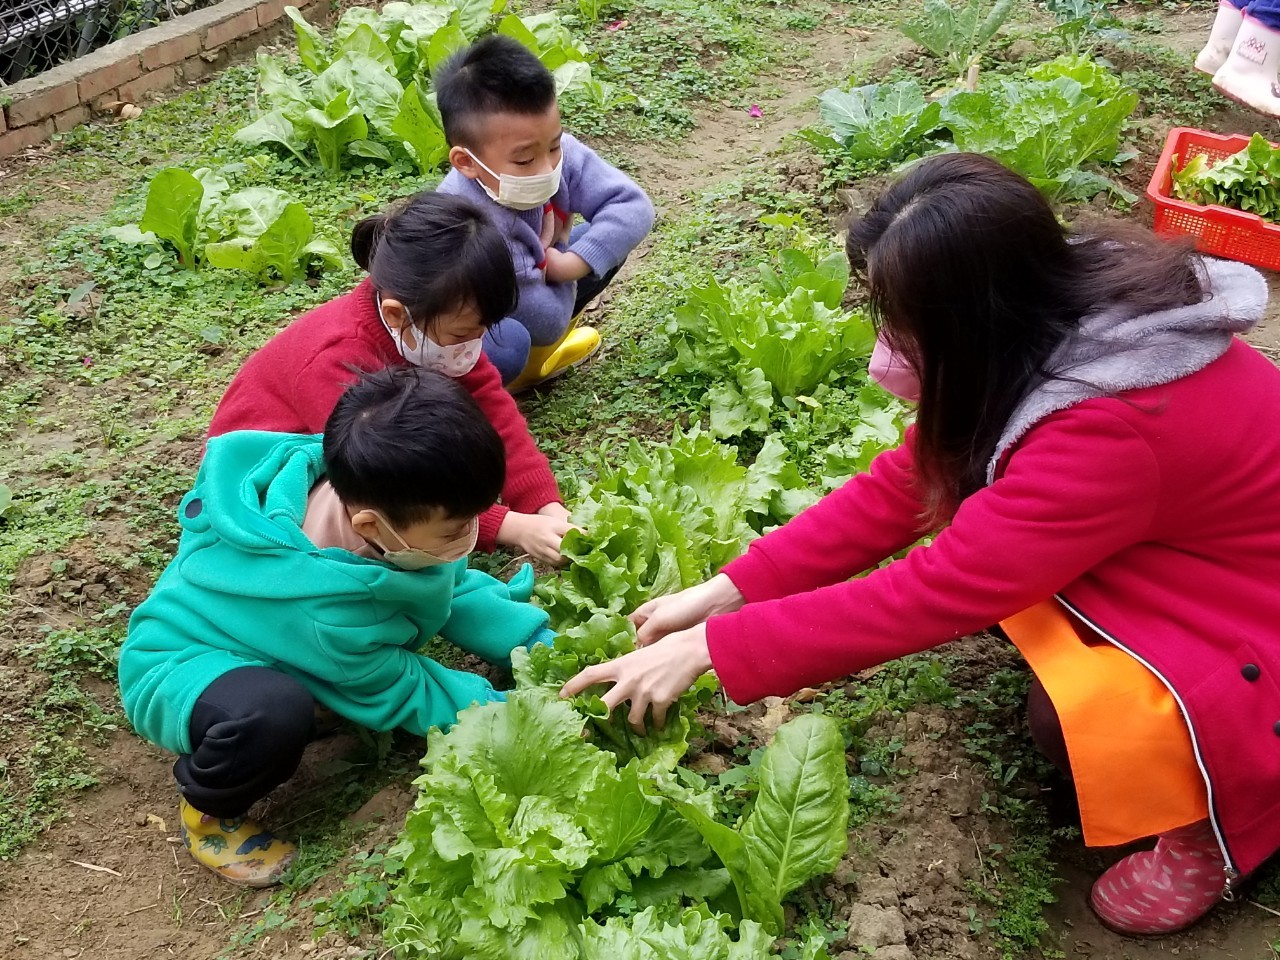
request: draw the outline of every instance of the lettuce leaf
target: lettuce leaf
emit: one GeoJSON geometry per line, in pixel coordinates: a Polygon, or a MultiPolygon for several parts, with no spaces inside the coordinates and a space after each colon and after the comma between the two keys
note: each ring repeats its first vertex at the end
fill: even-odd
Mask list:
{"type": "Polygon", "coordinates": [[[765,750],[758,774],[759,786],[754,807],[742,826],[742,836],[751,859],[768,881],[767,899],[779,902],[788,893],[814,877],[835,869],[846,849],[849,808],[847,797],[847,777],[843,739],[835,722],[818,714],[800,715],[779,728],[771,745],[765,750]]]}
{"type": "Polygon", "coordinates": [[[676,356],[663,369],[663,374],[698,375],[713,381],[709,394],[712,433],[727,439],[750,432],[766,432],[776,403],[786,405],[835,378],[851,372],[873,349],[875,334],[869,319],[863,314],[844,310],[841,305],[849,271],[838,251],[830,251],[816,261],[807,250],[788,248],[778,253],[777,266],[765,265],[760,270],[761,284],[732,280],[722,284],[714,279],[692,289],[685,304],[675,309],[666,329],[676,356]]]}
{"type": "Polygon", "coordinates": [[[807,138],[820,147],[838,147],[840,154],[856,162],[894,163],[905,160],[925,146],[925,138],[938,127],[941,116],[941,103],[927,102],[923,90],[916,80],[905,80],[890,84],[869,84],[846,91],[837,89],[828,90],[819,97],[820,118],[831,128],[834,139],[808,133],[807,138]]]}
{"type": "Polygon", "coordinates": [[[1215,204],[1253,213],[1267,220],[1280,220],[1280,149],[1274,148],[1262,134],[1256,132],[1244,149],[1215,163],[1210,163],[1204,153],[1192,157],[1181,170],[1175,170],[1172,176],[1173,194],[1181,199],[1200,204],[1215,204]]]}
{"type": "Polygon", "coordinates": [[[1125,123],[1138,104],[1137,94],[1096,64],[1084,57],[1063,57],[1032,69],[1022,78],[992,78],[980,91],[953,93],[942,106],[942,124],[951,131],[956,149],[988,154],[1029,179],[1053,200],[1084,200],[1108,188],[1129,200],[1132,196],[1099,174],[1080,169],[1089,164],[1118,162],[1122,157],[1119,146],[1125,123]]]}
{"type": "Polygon", "coordinates": [[[149,233],[161,240],[169,242],[177,250],[180,263],[189,268],[196,267],[196,243],[200,230],[200,216],[205,190],[204,185],[191,173],[175,166],[159,171],[150,184],[143,216],[138,226],[143,233],[149,233]]]}
{"type": "Polygon", "coordinates": [[[798,717],[781,726],[764,752],[758,773],[759,785],[755,805],[738,831],[714,820],[700,805],[675,797],[676,809],[699,831],[727,869],[735,887],[742,916],[759,923],[776,936],[782,932],[783,923],[782,898],[811,879],[835,868],[848,844],[848,777],[845,769],[843,741],[836,723],[828,717],[811,714],[798,717]]]}

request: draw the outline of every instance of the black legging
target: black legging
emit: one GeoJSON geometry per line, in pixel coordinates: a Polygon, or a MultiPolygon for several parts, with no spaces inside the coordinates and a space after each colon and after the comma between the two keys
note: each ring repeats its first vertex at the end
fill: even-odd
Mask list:
{"type": "Polygon", "coordinates": [[[1051,700],[1038,678],[1033,678],[1027,696],[1027,719],[1033,741],[1041,753],[1065,776],[1071,777],[1070,763],[1059,717],[1051,700]]]}
{"type": "Polygon", "coordinates": [[[251,805],[295,773],[313,729],[315,703],[311,694],[299,681],[281,672],[261,667],[244,667],[230,671],[213,682],[196,701],[190,723],[192,753],[181,755],[174,765],[174,773],[184,798],[200,812],[223,819],[243,816],[251,805]]]}

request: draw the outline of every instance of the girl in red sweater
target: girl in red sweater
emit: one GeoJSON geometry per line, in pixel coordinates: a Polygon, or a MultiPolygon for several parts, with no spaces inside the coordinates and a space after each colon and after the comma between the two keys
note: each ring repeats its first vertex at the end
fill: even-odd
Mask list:
{"type": "Polygon", "coordinates": [[[585,671],[564,687],[566,695],[605,682],[609,707],[629,700],[632,725],[643,726],[649,707],[657,724],[690,681],[710,668],[740,704],[818,684],[1001,623],[1036,675],[1029,704],[1033,737],[1074,780],[1086,843],[1112,846],[1156,835],[1155,848],[1123,858],[1097,880],[1090,901],[1104,924],[1124,933],[1159,934],[1188,927],[1280,846],[1280,473],[1280,370],[1235,336],[1262,317],[1267,289],[1259,273],[1239,264],[1207,260],[1142,232],[1070,237],[1032,184],[986,157],[954,153],[918,163],[848,232],[848,257],[865,281],[882,336],[912,372],[919,413],[903,444],[785,526],[763,537],[709,582],[645,604],[634,613],[641,650],[585,671]],[[881,567],[881,562],[933,530],[934,540],[881,567]]]}
{"type": "Polygon", "coordinates": [[[246,429],[294,433],[320,433],[340,394],[357,379],[355,374],[410,363],[454,377],[472,396],[503,439],[508,471],[500,503],[481,515],[477,550],[490,551],[501,545],[551,563],[561,562],[560,542],[571,525],[546,457],[539,451],[511,395],[503,387],[497,370],[480,349],[485,330],[513,312],[518,296],[514,268],[504,239],[479,208],[459,197],[422,192],[386,214],[365,218],[354,227],[351,246],[355,260],[370,275],[351,292],[294,320],[248,360],[232,382],[214,414],[209,436],[246,429]]]}

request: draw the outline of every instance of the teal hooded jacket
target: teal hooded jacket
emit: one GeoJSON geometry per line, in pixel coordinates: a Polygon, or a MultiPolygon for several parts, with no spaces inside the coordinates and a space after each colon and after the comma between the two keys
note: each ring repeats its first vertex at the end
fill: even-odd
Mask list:
{"type": "Polygon", "coordinates": [[[126,715],[140,736],[176,753],[191,752],[189,725],[195,701],[215,679],[236,668],[260,665],[299,679],[322,705],[374,731],[402,728],[416,734],[453,722],[458,711],[473,703],[501,698],[483,677],[447,668],[415,651],[436,635],[490,662],[507,664],[512,648],[553,640],[546,613],[527,602],[533,581],[528,570],[509,585],[467,567],[466,559],[412,572],[338,548],[317,549],[301,530],[309,492],[324,472],[321,437],[240,430],[211,440],[194,486],[178,507],[182,531],[177,554],[147,599],[134,611],[119,659],[119,677],[126,715]]]}

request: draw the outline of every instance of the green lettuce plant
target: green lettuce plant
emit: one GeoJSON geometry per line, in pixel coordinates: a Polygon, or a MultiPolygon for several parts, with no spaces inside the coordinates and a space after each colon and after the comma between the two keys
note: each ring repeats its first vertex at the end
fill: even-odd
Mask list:
{"type": "Polygon", "coordinates": [[[826,90],[819,98],[820,119],[832,133],[828,134],[811,129],[802,131],[802,136],[825,153],[846,158],[856,163],[882,165],[900,162],[932,145],[926,138],[938,128],[941,116],[941,103],[927,101],[923,90],[916,80],[905,80],[890,84],[870,84],[846,90],[836,89],[826,90]]]}
{"type": "Polygon", "coordinates": [[[981,91],[953,93],[943,104],[941,122],[951,133],[955,149],[988,154],[1026,177],[1053,200],[1084,200],[1108,190],[1132,203],[1137,199],[1093,167],[1099,164],[1116,164],[1130,157],[1120,147],[1126,122],[1136,107],[1139,97],[1111,72],[1086,56],[1065,56],[1030,69],[1022,78],[989,78],[981,91]]]}
{"type": "Polygon", "coordinates": [[[791,404],[834,376],[855,369],[873,348],[875,334],[869,319],[860,312],[845,310],[841,304],[849,269],[843,253],[835,250],[816,260],[809,251],[791,248],[780,251],[777,266],[762,265],[759,283],[735,279],[722,283],[713,279],[691,290],[686,303],[675,310],[666,330],[676,355],[664,368],[663,373],[703,375],[716,383],[709,392],[711,430],[715,436],[729,438],[749,432],[766,432],[775,403],[791,404]]]}
{"type": "Polygon", "coordinates": [[[926,49],[931,55],[944,61],[949,69],[962,80],[971,65],[976,63],[982,52],[1013,12],[1016,0],[998,0],[989,6],[984,0],[973,0],[954,6],[946,0],[925,0],[921,14],[900,26],[900,30],[910,39],[926,49]]]}
{"type": "Polygon", "coordinates": [[[526,16],[506,15],[494,27],[492,19],[506,7],[506,0],[453,0],[449,2],[387,3],[380,11],[358,6],[346,10],[328,37],[291,7],[285,9],[294,27],[303,72],[293,71],[280,59],[259,53],[259,115],[234,135],[238,141],[250,145],[270,144],[282,147],[306,163],[314,160],[330,174],[338,174],[352,158],[390,162],[399,157],[412,161],[423,174],[441,168],[449,152],[431,85],[432,75],[444,61],[490,29],[515,39],[533,51],[555,76],[558,92],[582,87],[592,96],[612,96],[599,82],[592,85],[588,52],[553,13],[526,16]]]}
{"type": "MultiPolygon", "coordinates": [[[[636,759],[620,765],[617,756],[582,738],[583,717],[548,689],[530,688],[514,692],[507,701],[464,710],[451,730],[431,734],[417,799],[400,840],[388,855],[402,864],[384,919],[387,936],[402,956],[455,960],[596,960],[596,947],[625,943],[634,957],[691,960],[772,957],[772,937],[781,932],[780,896],[834,866],[846,844],[848,782],[839,730],[831,719],[809,714],[781,727],[760,762],[756,805],[736,828],[712,820],[710,799],[680,787],[663,771],[644,772],[636,759]],[[737,941],[724,935],[741,922],[737,941]]],[[[820,943],[810,943],[803,956],[822,957],[820,943]]]]}
{"type": "Polygon", "coordinates": [[[736,449],[716,441],[697,426],[687,432],[677,430],[669,443],[643,447],[633,440],[623,457],[613,464],[597,459],[598,480],[574,501],[573,516],[580,528],[567,533],[561,548],[569,563],[560,573],[537,585],[537,595],[556,629],[582,623],[595,614],[624,615],[648,599],[695,585],[740,554],[766,525],[785,521],[817,499],[776,438],[766,444],[750,468],[738,464],[736,449]]]}
{"type": "Polygon", "coordinates": [[[289,283],[314,267],[339,266],[342,257],[330,242],[315,237],[314,224],[304,205],[272,187],[252,187],[231,194],[227,179],[205,167],[192,173],[173,166],[159,171],[150,183],[141,222],[107,230],[107,236],[125,243],[156,248],[172,247],[182,265],[193,270],[200,265],[240,270],[266,280],[274,275],[289,283]]]}

